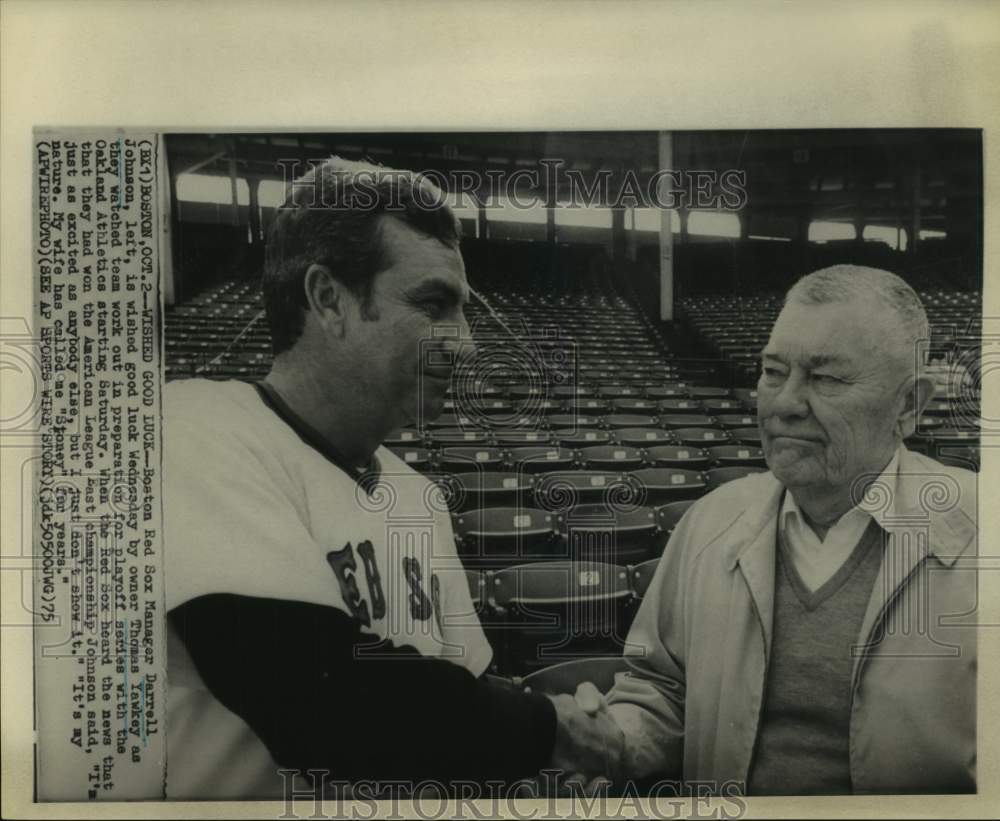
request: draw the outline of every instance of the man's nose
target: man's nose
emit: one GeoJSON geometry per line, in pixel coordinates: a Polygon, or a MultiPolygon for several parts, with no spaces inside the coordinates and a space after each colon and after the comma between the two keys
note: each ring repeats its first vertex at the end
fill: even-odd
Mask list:
{"type": "Polygon", "coordinates": [[[789,416],[800,417],[808,415],[809,409],[806,380],[801,375],[791,374],[777,390],[765,391],[760,394],[761,399],[764,399],[765,413],[781,416],[789,416]]]}
{"type": "Polygon", "coordinates": [[[457,360],[457,364],[460,366],[474,357],[477,351],[477,346],[473,338],[470,327],[464,315],[459,318],[458,329],[458,336],[453,340],[449,340],[455,347],[457,360]]]}

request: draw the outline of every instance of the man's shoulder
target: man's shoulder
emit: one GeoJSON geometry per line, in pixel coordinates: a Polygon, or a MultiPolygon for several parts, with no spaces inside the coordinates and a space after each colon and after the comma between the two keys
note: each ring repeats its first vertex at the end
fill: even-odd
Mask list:
{"type": "Polygon", "coordinates": [[[208,425],[215,421],[223,422],[235,414],[247,411],[260,401],[252,384],[233,380],[213,380],[196,378],[169,382],[163,389],[163,414],[168,426],[171,422],[191,420],[208,425]]]}
{"type": "Polygon", "coordinates": [[[427,510],[434,513],[449,513],[447,484],[443,486],[424,474],[417,471],[391,450],[383,445],[378,448],[375,454],[379,462],[380,472],[379,480],[381,484],[391,487],[394,498],[398,501],[405,498],[419,498],[427,510]]]}
{"type": "Polygon", "coordinates": [[[234,380],[189,379],[168,383],[163,392],[163,436],[165,448],[179,460],[201,462],[217,458],[221,452],[234,457],[241,453],[280,452],[288,447],[289,438],[274,414],[264,404],[253,384],[234,380]]]}
{"type": "Polygon", "coordinates": [[[748,508],[759,506],[773,494],[778,486],[777,480],[771,471],[764,471],[744,476],[727,482],[699,499],[692,507],[703,513],[718,515],[726,511],[731,511],[731,519],[741,514],[748,508]]]}
{"type": "Polygon", "coordinates": [[[903,450],[899,466],[900,477],[911,485],[910,494],[918,498],[922,497],[935,508],[950,508],[956,505],[966,510],[974,510],[976,506],[978,483],[978,474],[970,470],[951,465],[946,465],[928,456],[914,451],[903,450]],[[946,500],[944,504],[940,504],[941,500],[946,500]]]}
{"type": "Polygon", "coordinates": [[[717,538],[738,523],[756,521],[776,499],[781,489],[778,481],[770,471],[752,474],[727,482],[699,499],[690,507],[682,521],[683,531],[691,538],[692,548],[699,552],[716,544],[717,538]]]}
{"type": "Polygon", "coordinates": [[[191,378],[167,382],[163,391],[164,402],[169,402],[174,405],[204,402],[234,402],[254,393],[253,384],[237,380],[216,380],[201,378],[191,378]]]}

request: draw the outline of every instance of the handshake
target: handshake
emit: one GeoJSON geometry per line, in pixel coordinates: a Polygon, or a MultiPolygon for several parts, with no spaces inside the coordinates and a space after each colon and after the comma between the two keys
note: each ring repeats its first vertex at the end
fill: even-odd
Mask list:
{"type": "Polygon", "coordinates": [[[550,767],[564,773],[568,782],[575,782],[584,786],[586,794],[593,795],[602,785],[615,783],[620,780],[625,741],[623,731],[613,719],[603,696],[593,684],[586,682],[579,685],[574,696],[563,694],[549,697],[555,706],[557,717],[556,735],[550,767]]]}

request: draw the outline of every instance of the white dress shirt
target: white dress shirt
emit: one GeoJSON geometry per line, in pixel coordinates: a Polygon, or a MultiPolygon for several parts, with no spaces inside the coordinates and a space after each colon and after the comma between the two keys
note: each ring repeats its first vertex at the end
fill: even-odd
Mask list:
{"type": "MultiPolygon", "coordinates": [[[[827,532],[821,541],[806,521],[790,490],[785,493],[779,516],[779,520],[790,558],[803,583],[812,591],[817,590],[834,575],[851,554],[872,518],[870,513],[857,506],[846,512],[827,532]]],[[[877,480],[894,487],[899,460],[897,451],[877,480]]]]}

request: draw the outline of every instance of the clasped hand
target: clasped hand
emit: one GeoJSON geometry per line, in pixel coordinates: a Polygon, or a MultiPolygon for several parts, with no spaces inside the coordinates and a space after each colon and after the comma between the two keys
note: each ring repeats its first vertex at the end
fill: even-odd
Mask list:
{"type": "Polygon", "coordinates": [[[624,747],[624,734],[612,717],[602,695],[593,684],[586,682],[578,686],[574,697],[564,694],[550,697],[555,705],[557,717],[556,739],[552,754],[551,767],[564,773],[569,781],[576,781],[588,786],[586,792],[591,793],[604,782],[614,782],[619,779],[624,747]]]}

